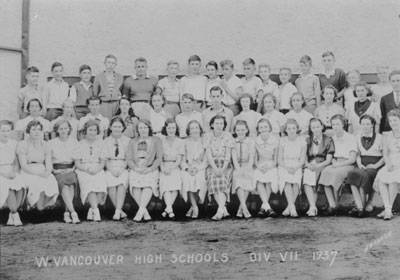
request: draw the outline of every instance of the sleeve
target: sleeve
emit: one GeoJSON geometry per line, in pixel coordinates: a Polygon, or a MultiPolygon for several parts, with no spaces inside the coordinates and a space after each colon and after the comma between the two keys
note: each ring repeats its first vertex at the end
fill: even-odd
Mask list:
{"type": "MultiPolygon", "coordinates": [[[[93,88],[93,92],[94,96],[98,96],[101,90],[100,80],[99,75],[96,75],[94,79],[93,88]]],[[[72,88],[71,86],[71,90],[72,92],[72,88]]]]}
{"type": "Polygon", "coordinates": [[[27,142],[25,141],[20,141],[17,146],[16,153],[19,155],[26,155],[27,153],[27,142]]]}
{"type": "Polygon", "coordinates": [[[130,141],[128,145],[127,151],[125,156],[126,160],[133,161],[134,144],[134,140],[133,139],[131,140],[130,141]]]}
{"type": "Polygon", "coordinates": [[[129,76],[123,83],[122,88],[122,95],[127,98],[130,98],[130,86],[129,82],[130,78],[129,76]]]}
{"type": "Polygon", "coordinates": [[[358,152],[357,142],[355,136],[354,136],[350,134],[351,138],[348,140],[350,140],[348,144],[348,148],[350,152],[353,151],[358,152]]]}
{"type": "Polygon", "coordinates": [[[176,139],[178,140],[177,151],[176,149],[177,154],[184,155],[185,153],[185,142],[182,140],[178,138],[176,139]]]}
{"type": "Polygon", "coordinates": [[[74,85],[72,85],[70,89],[69,97],[75,104],[77,97],[77,93],[76,89],[74,85]]]}
{"type": "Polygon", "coordinates": [[[374,110],[375,112],[374,117],[377,123],[379,124],[381,121],[382,117],[380,108],[377,103],[371,103],[375,106],[375,110],[374,110]]]}
{"type": "Polygon", "coordinates": [[[75,146],[71,155],[71,157],[75,160],[81,159],[82,158],[81,151],[81,143],[79,142],[78,141],[75,145],[75,146]]]}
{"type": "Polygon", "coordinates": [[[329,137],[329,140],[327,144],[327,149],[326,147],[327,154],[332,154],[332,156],[335,152],[335,148],[334,144],[333,139],[329,137]]]}

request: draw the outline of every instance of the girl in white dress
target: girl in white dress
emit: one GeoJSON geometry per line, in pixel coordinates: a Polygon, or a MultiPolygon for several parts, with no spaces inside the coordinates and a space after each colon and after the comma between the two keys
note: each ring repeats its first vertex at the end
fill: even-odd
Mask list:
{"type": "Polygon", "coordinates": [[[193,120],[188,123],[186,134],[190,136],[185,139],[184,145],[185,149],[184,157],[182,161],[182,178],[183,184],[182,195],[185,202],[189,198],[191,206],[186,216],[196,220],[199,215],[198,200],[200,204],[204,203],[207,191],[206,178],[206,169],[208,165],[205,150],[205,144],[202,137],[203,131],[200,124],[197,120],[193,120]]]}
{"type": "Polygon", "coordinates": [[[98,204],[104,204],[106,199],[107,191],[107,178],[105,172],[104,173],[105,160],[102,155],[104,147],[104,141],[97,137],[101,132],[99,122],[95,120],[89,120],[84,125],[82,132],[85,137],[77,144],[72,155],[75,162],[76,170],[80,187],[80,193],[82,204],[84,204],[88,201],[90,205],[87,216],[87,220],[101,221],[100,212],[98,208],[98,204]]]}
{"type": "Polygon", "coordinates": [[[261,217],[270,217],[275,218],[277,215],[270,205],[269,200],[271,193],[278,193],[278,171],[277,166],[278,158],[279,138],[275,137],[271,134],[272,126],[268,119],[262,118],[257,125],[258,136],[255,141],[256,155],[255,162],[256,170],[255,168],[253,183],[256,187],[258,193],[262,202],[261,208],[258,214],[261,217]]]}
{"type": "Polygon", "coordinates": [[[397,196],[400,191],[400,111],[397,109],[393,109],[388,114],[389,124],[392,130],[383,136],[383,157],[386,165],[379,171],[376,177],[374,188],[380,195],[382,199],[385,208],[384,211],[378,214],[378,218],[382,218],[385,220],[389,220],[393,218],[392,208],[397,196]]]}
{"type": "Polygon", "coordinates": [[[302,178],[302,168],[305,162],[306,156],[306,143],[303,137],[299,137],[300,127],[295,119],[288,119],[285,126],[285,132],[287,137],[282,138],[280,143],[278,161],[279,166],[278,170],[279,174],[279,188],[280,192],[285,194],[288,204],[287,208],[283,211],[282,215],[285,216],[298,217],[298,215],[295,207],[295,203],[300,191],[300,187],[302,178]]]}
{"type": "Polygon", "coordinates": [[[161,136],[162,134],[161,132],[164,126],[166,120],[171,117],[168,112],[165,111],[163,107],[166,101],[164,96],[162,93],[154,92],[151,97],[150,104],[152,108],[150,111],[149,118],[153,132],[153,136],[161,136]]]}
{"type": "Polygon", "coordinates": [[[77,143],[77,139],[70,134],[72,130],[71,124],[67,120],[58,118],[59,120],[54,126],[53,130],[53,135],[58,137],[48,141],[51,148],[53,167],[53,173],[57,179],[59,190],[65,203],[64,222],[67,223],[72,223],[76,224],[80,222],[78,215],[74,208],[73,202],[75,190],[74,188],[78,186],[78,180],[75,172],[74,161],[71,156],[77,143]]]}
{"type": "Polygon", "coordinates": [[[28,189],[27,199],[30,206],[35,207],[40,211],[47,207],[52,205],[55,203],[59,193],[56,179],[51,172],[52,170],[52,158],[51,149],[48,143],[43,140],[43,125],[38,121],[32,121],[27,125],[26,132],[30,136],[18,144],[17,151],[18,157],[21,167],[21,175],[28,189]]]}
{"type": "Polygon", "coordinates": [[[283,133],[283,129],[286,122],[286,118],[284,114],[275,109],[276,105],[276,99],[274,95],[269,93],[262,98],[261,114],[263,114],[263,118],[267,118],[271,125],[271,130],[270,134],[278,139],[279,139],[282,133],[283,133]]]}
{"type": "Polygon", "coordinates": [[[238,211],[236,216],[239,218],[251,218],[251,215],[247,207],[246,202],[249,194],[255,190],[255,187],[252,181],[253,180],[255,151],[255,146],[254,141],[249,137],[249,129],[246,121],[242,120],[238,120],[234,126],[234,131],[237,137],[235,140],[234,147],[232,150],[232,160],[234,167],[232,193],[237,193],[240,203],[238,211]]]}
{"type": "MultiPolygon", "coordinates": [[[[251,94],[245,93],[241,95],[239,99],[239,103],[241,107],[241,113],[234,117],[233,122],[233,127],[238,120],[245,120],[249,128],[249,136],[253,138],[257,136],[256,128],[257,122],[262,118],[261,114],[250,109],[253,103],[253,98],[251,94]]],[[[234,129],[232,129],[232,133],[235,133],[234,129]]]]}
{"type": "Polygon", "coordinates": [[[308,112],[309,111],[303,110],[306,105],[306,103],[304,97],[302,93],[296,92],[291,96],[290,101],[289,103],[292,109],[292,110],[285,115],[287,119],[291,118],[296,120],[299,125],[300,129],[301,130],[300,135],[307,137],[308,135],[309,123],[313,115],[308,112]]]}
{"type": "Polygon", "coordinates": [[[104,140],[105,146],[103,150],[103,156],[106,160],[105,168],[106,167],[107,188],[109,197],[115,208],[115,212],[113,216],[113,220],[119,220],[122,218],[126,218],[127,216],[122,210],[123,205],[125,200],[126,192],[128,188],[128,184],[129,176],[127,167],[126,154],[130,140],[131,139],[123,134],[126,128],[125,123],[121,117],[114,117],[110,123],[110,136],[104,140]]]}
{"type": "Polygon", "coordinates": [[[10,210],[9,217],[7,223],[7,225],[21,226],[22,224],[18,213],[18,209],[22,204],[26,193],[25,184],[19,172],[19,163],[16,155],[17,147],[17,142],[9,138],[10,134],[15,126],[11,121],[5,120],[0,121],[0,198],[0,208],[7,206],[10,210]]]}
{"type": "Polygon", "coordinates": [[[180,166],[184,153],[184,144],[183,140],[179,138],[179,132],[176,121],[172,118],[168,118],[161,133],[165,136],[162,140],[163,158],[160,168],[160,194],[166,204],[166,208],[162,214],[163,219],[164,218],[174,219],[175,217],[173,210],[173,205],[182,188],[182,179],[180,166]]]}

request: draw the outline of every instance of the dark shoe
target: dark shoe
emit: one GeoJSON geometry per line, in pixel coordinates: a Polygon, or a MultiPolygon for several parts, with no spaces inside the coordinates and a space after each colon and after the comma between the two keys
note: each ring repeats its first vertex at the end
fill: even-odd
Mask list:
{"type": "Polygon", "coordinates": [[[337,208],[328,207],[324,213],[325,216],[335,216],[337,213],[337,208]]]}
{"type": "Polygon", "coordinates": [[[359,218],[363,218],[365,216],[365,212],[364,209],[358,209],[357,216],[359,218]]]}
{"type": "Polygon", "coordinates": [[[264,210],[267,216],[268,217],[275,218],[279,217],[278,216],[274,210],[270,209],[269,209],[266,211],[264,210]]]}
{"type": "Polygon", "coordinates": [[[262,208],[263,209],[259,209],[261,210],[257,213],[257,216],[261,218],[265,218],[268,217],[268,214],[266,210],[262,208]]]}
{"type": "Polygon", "coordinates": [[[350,216],[354,217],[358,216],[359,210],[356,206],[355,208],[351,209],[348,213],[350,216]]]}

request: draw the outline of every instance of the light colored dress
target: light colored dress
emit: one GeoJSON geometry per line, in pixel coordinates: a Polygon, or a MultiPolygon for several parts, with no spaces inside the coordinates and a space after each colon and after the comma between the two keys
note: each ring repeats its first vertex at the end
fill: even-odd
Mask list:
{"type": "Polygon", "coordinates": [[[107,180],[107,187],[113,187],[121,185],[126,189],[128,188],[129,175],[127,167],[126,158],[126,154],[130,140],[127,136],[123,135],[118,139],[116,139],[111,136],[104,140],[105,146],[102,152],[102,158],[106,159],[109,163],[110,167],[123,173],[117,178],[108,170],[105,171],[107,180]]]}
{"type": "Polygon", "coordinates": [[[205,197],[207,192],[206,177],[206,169],[208,165],[205,148],[205,144],[202,138],[197,141],[195,141],[190,137],[184,140],[185,153],[185,157],[182,166],[182,180],[183,184],[182,191],[182,196],[186,203],[188,197],[187,193],[190,192],[198,193],[199,197],[200,203],[204,203],[205,197]],[[190,167],[196,167],[198,171],[196,175],[192,176],[185,169],[190,167]]]}
{"type": "MultiPolygon", "coordinates": [[[[259,136],[255,139],[256,157],[258,160],[259,165],[264,166],[274,166],[274,150],[279,148],[279,141],[280,139],[272,135],[265,141],[259,136]]],[[[274,193],[278,193],[278,169],[275,167],[264,173],[256,167],[253,178],[253,184],[255,189],[258,182],[265,183],[271,183],[271,188],[274,193]]]]}
{"type": "MultiPolygon", "coordinates": [[[[251,158],[255,159],[254,158],[255,154],[255,145],[254,141],[250,138],[246,137],[242,143],[238,138],[235,139],[233,151],[236,153],[238,162],[241,167],[247,166],[251,158]]],[[[252,165],[250,170],[246,168],[244,171],[236,169],[233,170],[233,175],[232,194],[236,193],[237,189],[240,188],[246,191],[251,192],[255,191],[255,186],[253,183],[253,177],[254,169],[252,165]]]]}
{"type": "MultiPolygon", "coordinates": [[[[53,205],[56,201],[57,197],[59,193],[58,189],[58,185],[55,177],[51,173],[47,178],[36,175],[30,174],[21,169],[21,175],[25,183],[28,188],[28,193],[27,195],[28,201],[31,206],[35,205],[38,201],[42,192],[48,197],[52,198],[44,207],[53,205]]],[[[51,153],[51,149],[48,143],[44,141],[40,141],[40,146],[36,147],[32,144],[30,140],[24,140],[19,143],[17,147],[17,154],[20,156],[25,155],[27,160],[27,164],[32,168],[39,172],[44,172],[46,168],[45,163],[46,156],[51,153]]]]}
{"type": "MultiPolygon", "coordinates": [[[[80,194],[82,203],[85,204],[86,203],[88,194],[92,192],[97,193],[102,193],[102,198],[99,204],[104,204],[106,198],[107,192],[107,179],[104,170],[99,171],[97,174],[93,175],[90,174],[77,169],[76,171],[80,187],[80,194]]],[[[94,167],[98,166],[98,165],[102,159],[102,151],[104,148],[104,141],[97,138],[95,142],[91,143],[84,139],[77,143],[71,157],[75,160],[79,160],[84,166],[85,168],[94,167]]]]}
{"type": "MultiPolygon", "coordinates": [[[[1,172],[7,173],[12,171],[14,167],[14,163],[16,158],[17,146],[17,141],[10,139],[6,143],[0,142],[0,168],[1,172]]],[[[26,185],[23,179],[19,173],[17,173],[14,179],[9,179],[0,175],[0,208],[4,207],[9,194],[9,190],[13,190],[18,191],[26,187],[26,185]]]]}
{"type": "MultiPolygon", "coordinates": [[[[306,143],[304,138],[298,136],[294,141],[290,141],[287,137],[281,139],[280,145],[283,149],[283,160],[285,165],[289,167],[293,167],[299,164],[301,159],[301,151],[306,148],[306,143]]],[[[300,168],[293,174],[289,173],[287,170],[282,167],[278,167],[279,187],[280,192],[283,193],[284,188],[286,183],[293,184],[297,184],[300,188],[302,177],[302,168],[300,168]]]]}
{"type": "MultiPolygon", "coordinates": [[[[162,139],[163,155],[163,164],[167,167],[174,165],[179,155],[183,156],[185,151],[184,150],[184,141],[176,136],[172,143],[167,141],[166,137],[162,139]]],[[[182,179],[181,170],[178,165],[177,167],[173,169],[169,175],[167,175],[160,171],[160,180],[159,185],[161,198],[166,191],[177,191],[181,192],[182,188],[182,179]]]]}
{"type": "Polygon", "coordinates": [[[385,184],[398,183],[398,190],[400,193],[400,184],[399,186],[400,180],[400,138],[395,137],[392,131],[390,131],[383,137],[386,137],[388,148],[388,152],[389,158],[392,163],[396,165],[396,168],[392,171],[388,171],[387,164],[381,168],[376,176],[375,182],[373,187],[375,191],[379,192],[379,184],[381,183],[385,184]]]}
{"type": "Polygon", "coordinates": [[[163,109],[159,112],[158,113],[151,109],[149,115],[149,119],[151,123],[151,126],[153,131],[153,135],[159,136],[162,135],[161,132],[165,124],[165,121],[171,116],[163,109]]]}

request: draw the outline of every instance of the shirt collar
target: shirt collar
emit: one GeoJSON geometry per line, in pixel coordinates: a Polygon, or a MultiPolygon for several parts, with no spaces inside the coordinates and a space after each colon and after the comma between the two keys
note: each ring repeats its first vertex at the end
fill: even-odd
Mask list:
{"type": "Polygon", "coordinates": [[[322,72],[322,74],[326,76],[327,78],[331,78],[330,77],[335,75],[335,70],[337,69],[333,69],[333,70],[327,73],[324,69],[322,72]]]}
{"type": "MultiPolygon", "coordinates": [[[[138,80],[138,76],[137,78],[136,74],[134,74],[132,75],[133,79],[138,80]]],[[[147,72],[145,78],[145,79],[149,79],[150,77],[150,76],[147,72]]]]}

